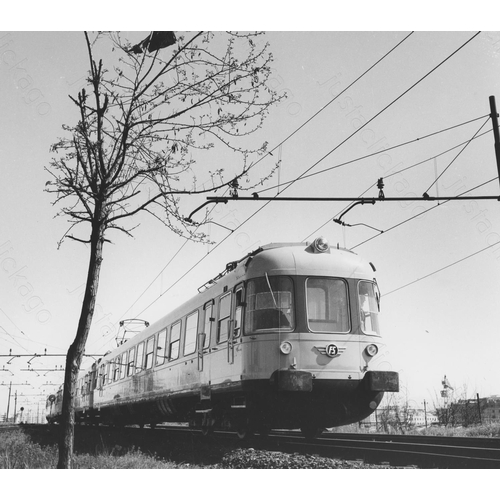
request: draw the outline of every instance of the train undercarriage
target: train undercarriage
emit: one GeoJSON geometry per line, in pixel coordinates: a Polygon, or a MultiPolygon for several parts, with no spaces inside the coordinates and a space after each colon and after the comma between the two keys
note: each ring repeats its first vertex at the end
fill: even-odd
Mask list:
{"type": "Polygon", "coordinates": [[[192,429],[200,429],[205,435],[216,430],[236,431],[241,438],[253,433],[266,434],[272,429],[301,429],[303,435],[310,438],[319,435],[323,429],[357,422],[370,415],[379,405],[385,390],[392,390],[397,382],[397,375],[392,372],[376,372],[377,376],[366,376],[362,381],[348,380],[314,380],[309,372],[291,371],[275,372],[270,379],[241,381],[214,387],[204,387],[182,393],[150,396],[134,401],[118,401],[98,409],[81,409],[76,411],[76,421],[83,424],[128,425],[149,425],[153,427],[162,422],[187,422],[192,429]]]}

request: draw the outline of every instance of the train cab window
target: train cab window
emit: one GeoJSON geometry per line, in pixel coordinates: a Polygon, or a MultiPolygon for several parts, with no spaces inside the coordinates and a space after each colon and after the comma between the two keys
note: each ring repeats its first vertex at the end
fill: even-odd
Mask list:
{"type": "Polygon", "coordinates": [[[218,324],[217,329],[217,342],[220,343],[227,341],[228,336],[229,328],[228,322],[230,317],[231,303],[231,293],[228,293],[219,298],[219,304],[218,324]]]}
{"type": "Polygon", "coordinates": [[[204,325],[202,333],[205,333],[205,337],[204,348],[209,346],[213,328],[215,318],[213,316],[213,311],[214,307],[213,302],[210,302],[205,305],[204,310],[205,314],[204,319],[204,325]]]}
{"type": "Polygon", "coordinates": [[[153,364],[154,348],[154,343],[155,339],[154,336],[147,340],[146,347],[146,351],[145,358],[144,367],[146,370],[152,368],[153,364]]]}
{"type": "Polygon", "coordinates": [[[184,355],[186,355],[194,353],[196,349],[196,345],[198,325],[198,310],[188,316],[186,320],[186,327],[184,347],[184,355]]]}
{"type": "Polygon", "coordinates": [[[132,376],[135,372],[135,362],[134,364],[135,358],[135,347],[132,347],[129,351],[128,361],[127,370],[127,376],[132,376]]]}
{"type": "Polygon", "coordinates": [[[268,331],[276,329],[290,331],[294,329],[294,315],[293,284],[290,278],[281,276],[267,276],[249,281],[247,288],[247,293],[245,321],[245,333],[264,333],[268,331]]]}
{"type": "Polygon", "coordinates": [[[181,321],[173,325],[171,329],[170,341],[169,346],[169,360],[176,360],[179,356],[179,349],[181,329],[181,321]]]}
{"type": "Polygon", "coordinates": [[[364,281],[360,281],[358,285],[358,290],[360,313],[361,331],[366,334],[373,334],[380,335],[379,320],[379,302],[378,295],[372,282],[364,281]]]}
{"type": "Polygon", "coordinates": [[[332,278],[309,278],[306,283],[307,311],[307,316],[309,328],[313,332],[346,333],[350,331],[349,315],[348,310],[347,285],[343,280],[332,278]]]}
{"type": "Polygon", "coordinates": [[[141,342],[137,347],[136,363],[135,365],[136,369],[136,373],[140,373],[142,370],[144,365],[143,364],[144,346],[144,342],[141,342]]]}
{"type": "Polygon", "coordinates": [[[158,333],[157,342],[157,352],[155,364],[157,366],[164,365],[166,358],[166,348],[167,330],[165,329],[158,333]]]}

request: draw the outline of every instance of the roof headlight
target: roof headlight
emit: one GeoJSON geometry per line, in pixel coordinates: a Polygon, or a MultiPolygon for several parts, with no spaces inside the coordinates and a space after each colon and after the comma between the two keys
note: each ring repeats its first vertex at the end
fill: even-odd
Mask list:
{"type": "Polygon", "coordinates": [[[292,350],[292,346],[290,342],[286,341],[285,341],[280,344],[280,349],[281,353],[285,354],[285,355],[289,354],[292,350]]]}
{"type": "Polygon", "coordinates": [[[378,352],[378,348],[375,344],[371,344],[367,346],[365,350],[366,350],[367,355],[371,357],[375,356],[378,352]]]}
{"type": "Polygon", "coordinates": [[[329,244],[325,237],[319,237],[314,240],[313,244],[313,248],[315,252],[322,253],[327,252],[329,249],[329,244]]]}

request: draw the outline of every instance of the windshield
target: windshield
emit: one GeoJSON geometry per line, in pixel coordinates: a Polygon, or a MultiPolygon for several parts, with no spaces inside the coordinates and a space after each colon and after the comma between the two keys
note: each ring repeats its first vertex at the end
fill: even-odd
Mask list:
{"type": "Polygon", "coordinates": [[[245,333],[251,333],[262,332],[275,329],[291,331],[294,327],[293,302],[293,285],[290,278],[278,276],[267,276],[252,280],[248,283],[247,294],[247,305],[245,317],[245,333]]]}
{"type": "Polygon", "coordinates": [[[359,292],[360,318],[361,328],[364,333],[380,335],[379,320],[378,316],[379,314],[378,296],[375,290],[374,283],[366,281],[360,281],[358,287],[359,292]]]}
{"type": "Polygon", "coordinates": [[[348,308],[347,287],[346,283],[342,279],[326,278],[309,278],[307,281],[307,312],[309,329],[314,332],[346,333],[350,331],[348,308]]]}

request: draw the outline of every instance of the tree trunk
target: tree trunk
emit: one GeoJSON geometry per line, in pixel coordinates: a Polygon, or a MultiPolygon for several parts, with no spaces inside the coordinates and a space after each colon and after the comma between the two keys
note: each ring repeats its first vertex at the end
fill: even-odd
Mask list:
{"type": "Polygon", "coordinates": [[[69,348],[66,359],[62,409],[61,432],[59,444],[59,452],[58,469],[72,469],[72,464],[74,437],[75,412],[74,399],[79,371],[94,312],[102,260],[103,238],[104,229],[100,223],[95,223],[92,228],[89,268],[81,312],[75,339],[69,348]]]}

